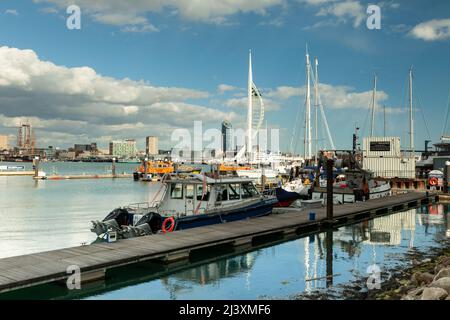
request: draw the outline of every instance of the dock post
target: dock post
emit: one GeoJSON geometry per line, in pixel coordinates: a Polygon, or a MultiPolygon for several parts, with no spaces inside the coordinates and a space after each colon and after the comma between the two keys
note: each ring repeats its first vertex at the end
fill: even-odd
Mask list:
{"type": "Polygon", "coordinates": [[[330,159],[326,161],[327,184],[327,221],[332,221],[333,219],[333,167],[334,161],[330,159]]]}
{"type": "Polygon", "coordinates": [[[113,178],[116,177],[116,165],[115,163],[116,159],[114,156],[112,159],[112,176],[113,178]]]}
{"type": "Polygon", "coordinates": [[[34,177],[37,178],[39,177],[39,156],[35,156],[34,159],[34,177]]]}
{"type": "Polygon", "coordinates": [[[148,159],[149,158],[145,157],[144,162],[144,167],[143,165],[144,169],[144,173],[143,175],[145,179],[147,176],[147,171],[148,159]]]}

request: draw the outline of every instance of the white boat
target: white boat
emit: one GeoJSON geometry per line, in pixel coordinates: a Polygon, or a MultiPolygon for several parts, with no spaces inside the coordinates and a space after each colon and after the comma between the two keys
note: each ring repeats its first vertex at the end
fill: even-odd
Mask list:
{"type": "MultiPolygon", "coordinates": [[[[353,171],[347,171],[345,174],[346,180],[338,182],[333,185],[333,200],[334,204],[353,203],[357,201],[363,201],[387,197],[392,195],[391,187],[389,182],[375,180],[370,172],[355,170],[353,171]]],[[[327,195],[326,182],[324,186],[313,188],[312,196],[312,200],[326,199],[327,195]]]]}

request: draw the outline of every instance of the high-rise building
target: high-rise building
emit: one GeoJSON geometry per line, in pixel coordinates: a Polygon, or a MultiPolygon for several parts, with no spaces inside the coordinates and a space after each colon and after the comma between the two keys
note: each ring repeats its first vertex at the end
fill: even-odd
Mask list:
{"type": "Polygon", "coordinates": [[[6,135],[0,135],[0,150],[7,150],[8,148],[8,136],[6,135]]]}
{"type": "Polygon", "coordinates": [[[110,155],[123,159],[132,158],[136,157],[137,153],[136,141],[133,139],[128,139],[124,140],[119,140],[111,141],[109,145],[109,149],[110,155]]]}
{"type": "Polygon", "coordinates": [[[226,120],[222,122],[222,144],[223,152],[225,153],[229,151],[233,151],[233,140],[232,125],[228,120],[227,122],[226,120]]]}
{"type": "Polygon", "coordinates": [[[29,124],[21,124],[18,129],[17,144],[17,146],[20,150],[33,155],[34,151],[36,142],[35,141],[35,135],[31,125],[29,124]]]}
{"type": "Polygon", "coordinates": [[[158,150],[158,137],[154,136],[149,136],[147,137],[146,138],[146,154],[149,155],[156,155],[159,153],[158,150]]]}

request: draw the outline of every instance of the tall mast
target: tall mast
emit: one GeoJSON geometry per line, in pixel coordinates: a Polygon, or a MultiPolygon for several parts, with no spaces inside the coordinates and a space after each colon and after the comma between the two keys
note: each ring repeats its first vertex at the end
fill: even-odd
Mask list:
{"type": "Polygon", "coordinates": [[[409,97],[410,117],[409,121],[410,137],[410,150],[413,156],[415,147],[414,144],[414,133],[413,112],[413,70],[412,65],[409,71],[409,97]]]}
{"type": "Polygon", "coordinates": [[[375,73],[374,77],[374,81],[372,99],[372,113],[371,130],[370,137],[372,137],[374,136],[375,118],[376,98],[377,84],[377,76],[375,73]]]}
{"type": "Polygon", "coordinates": [[[252,99],[253,93],[253,83],[252,68],[252,64],[251,49],[249,52],[249,61],[248,82],[248,104],[247,125],[247,147],[248,159],[251,161],[253,148],[252,143],[252,133],[253,111],[253,97],[252,99]]]}
{"type": "Polygon", "coordinates": [[[315,81],[314,86],[315,96],[314,94],[315,100],[315,136],[314,140],[315,144],[314,151],[316,161],[316,165],[318,163],[317,159],[318,149],[318,111],[319,105],[318,88],[319,84],[318,71],[318,59],[316,56],[314,61],[315,67],[315,81]]]}
{"type": "Polygon", "coordinates": [[[311,159],[311,152],[312,154],[311,145],[311,97],[310,76],[311,78],[310,72],[311,68],[310,67],[310,60],[308,50],[308,48],[306,48],[306,69],[307,73],[306,86],[306,115],[305,119],[306,123],[305,128],[305,159],[311,159]]]}

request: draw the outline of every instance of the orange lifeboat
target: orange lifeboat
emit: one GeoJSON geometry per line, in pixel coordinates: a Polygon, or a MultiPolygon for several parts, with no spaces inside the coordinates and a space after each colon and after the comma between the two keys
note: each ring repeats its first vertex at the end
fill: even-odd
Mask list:
{"type": "MultiPolygon", "coordinates": [[[[172,162],[156,161],[148,161],[147,164],[147,170],[146,174],[158,174],[173,173],[174,171],[174,167],[172,162]]],[[[143,164],[137,168],[137,172],[144,173],[145,169],[143,164]]]]}

